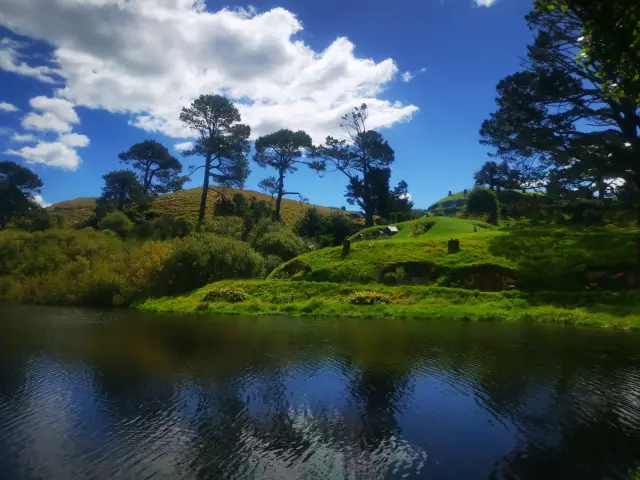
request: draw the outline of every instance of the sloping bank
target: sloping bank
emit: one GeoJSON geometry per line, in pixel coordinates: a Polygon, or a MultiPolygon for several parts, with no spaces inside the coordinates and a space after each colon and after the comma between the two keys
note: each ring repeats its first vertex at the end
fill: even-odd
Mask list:
{"type": "Polygon", "coordinates": [[[380,318],[420,318],[474,321],[516,321],[587,325],[635,330],[640,330],[640,292],[543,292],[529,293],[518,291],[508,291],[493,293],[454,288],[419,286],[387,286],[376,284],[363,285],[279,280],[245,280],[241,281],[222,281],[201,288],[183,296],[149,299],[138,305],[138,309],[151,312],[171,312],[188,313],[199,312],[224,314],[380,318]]]}

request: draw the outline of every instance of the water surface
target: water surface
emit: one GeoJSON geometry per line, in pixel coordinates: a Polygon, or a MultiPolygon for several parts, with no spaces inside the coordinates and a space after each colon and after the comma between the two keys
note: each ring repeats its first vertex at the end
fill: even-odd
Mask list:
{"type": "Polygon", "coordinates": [[[0,306],[0,477],[14,479],[137,478],[445,478],[450,479],[527,478],[626,478],[640,463],[640,335],[592,328],[417,321],[244,318],[148,315],[135,312],[57,308],[0,306]]]}

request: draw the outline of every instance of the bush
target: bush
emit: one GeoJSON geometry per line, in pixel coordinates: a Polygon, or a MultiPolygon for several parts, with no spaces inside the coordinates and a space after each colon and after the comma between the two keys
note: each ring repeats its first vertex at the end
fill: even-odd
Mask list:
{"type": "Polygon", "coordinates": [[[475,188],[469,195],[467,210],[470,215],[475,216],[480,216],[484,214],[489,215],[489,222],[497,226],[498,216],[498,211],[499,205],[495,193],[489,190],[480,188],[475,188]]]}
{"type": "Polygon", "coordinates": [[[255,248],[264,255],[277,255],[285,261],[287,261],[301,254],[305,251],[305,244],[302,239],[291,233],[284,230],[269,232],[260,238],[256,243],[255,248]]]}
{"type": "Polygon", "coordinates": [[[350,304],[357,305],[369,305],[367,306],[382,304],[388,304],[392,303],[390,298],[382,294],[376,292],[367,291],[363,292],[357,292],[349,296],[347,300],[350,304]]]}
{"type": "Polygon", "coordinates": [[[172,251],[172,244],[165,242],[150,241],[128,253],[127,260],[127,273],[126,275],[127,285],[130,290],[130,294],[135,296],[150,295],[159,290],[157,283],[163,268],[172,251]]]}
{"type": "Polygon", "coordinates": [[[266,263],[266,273],[268,274],[270,273],[282,264],[284,263],[284,262],[281,257],[280,257],[276,255],[268,255],[265,257],[266,263]]]}
{"type": "Polygon", "coordinates": [[[258,278],[263,276],[265,267],[265,260],[247,244],[236,240],[209,234],[193,234],[185,238],[173,241],[172,252],[163,267],[158,283],[162,285],[166,294],[174,294],[186,292],[200,287],[212,282],[224,279],[247,278],[258,278]]]}
{"type": "Polygon", "coordinates": [[[111,230],[121,237],[125,237],[131,233],[134,225],[132,221],[122,212],[117,211],[108,214],[99,222],[98,227],[101,230],[111,230]]]}
{"type": "Polygon", "coordinates": [[[248,295],[241,289],[223,287],[206,293],[202,300],[204,302],[210,302],[225,301],[231,303],[236,303],[245,301],[248,299],[248,295]]]}
{"type": "Polygon", "coordinates": [[[233,238],[237,240],[241,240],[244,234],[245,224],[244,220],[240,217],[226,216],[228,217],[223,216],[219,217],[215,217],[211,222],[207,222],[203,227],[204,231],[218,235],[233,238]]]}
{"type": "Polygon", "coordinates": [[[417,237],[422,235],[427,232],[425,225],[417,222],[412,224],[411,229],[411,234],[413,237],[417,237]]]}

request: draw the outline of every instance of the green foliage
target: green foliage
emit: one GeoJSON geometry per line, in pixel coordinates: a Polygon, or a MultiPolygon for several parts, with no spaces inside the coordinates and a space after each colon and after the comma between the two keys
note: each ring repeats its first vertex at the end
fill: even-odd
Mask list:
{"type": "Polygon", "coordinates": [[[300,159],[306,154],[311,154],[312,146],[312,139],[306,132],[302,131],[293,132],[287,129],[283,129],[258,138],[255,143],[256,152],[253,159],[262,168],[274,168],[278,174],[278,178],[270,177],[262,182],[262,187],[277,195],[274,215],[274,219],[280,221],[280,211],[282,196],[298,194],[294,192],[285,192],[284,181],[287,175],[296,172],[300,164],[310,165],[308,161],[300,159]]]}
{"type": "Polygon", "coordinates": [[[326,170],[328,164],[345,175],[349,180],[349,186],[356,187],[349,197],[352,202],[358,203],[365,213],[365,226],[372,226],[375,213],[375,204],[372,179],[369,174],[371,169],[387,169],[395,159],[394,151],[379,132],[367,129],[368,110],[367,105],[363,104],[342,117],[343,122],[342,126],[350,139],[337,139],[329,136],[324,145],[318,148],[316,153],[321,160],[312,167],[320,172],[326,170]],[[358,180],[352,185],[352,179],[362,177],[362,189],[358,180]]]}
{"type": "Polygon", "coordinates": [[[315,208],[306,209],[304,216],[294,225],[294,232],[299,236],[316,240],[321,247],[334,246],[341,245],[343,240],[347,238],[360,229],[360,225],[352,220],[345,214],[334,212],[329,215],[323,215],[315,208]]]}
{"type": "Polygon", "coordinates": [[[154,196],[180,190],[188,178],[179,175],[182,170],[182,165],[176,158],[171,155],[166,147],[160,143],[153,140],[146,140],[146,141],[132,145],[128,151],[120,153],[118,156],[122,162],[130,164],[137,172],[139,181],[142,186],[143,193],[147,196],[154,196]]]}
{"type": "Polygon", "coordinates": [[[347,299],[348,303],[355,305],[366,305],[368,306],[382,304],[388,304],[392,303],[391,299],[387,296],[374,291],[366,291],[362,292],[357,292],[351,295],[347,299]]]}
{"type": "Polygon", "coordinates": [[[27,168],[19,165],[13,162],[3,161],[0,164],[0,230],[5,228],[8,222],[20,216],[25,215],[41,209],[33,200],[34,194],[38,193],[43,184],[39,177],[33,172],[27,168]]]}
{"type": "Polygon", "coordinates": [[[468,213],[474,216],[489,215],[489,222],[497,226],[498,216],[498,203],[497,198],[494,192],[489,190],[476,188],[469,195],[467,206],[468,213]]]}
{"type": "Polygon", "coordinates": [[[149,208],[150,202],[148,198],[144,193],[143,187],[136,177],[135,173],[127,170],[121,170],[119,171],[113,171],[103,176],[105,183],[101,195],[96,202],[96,220],[100,221],[104,216],[110,212],[117,211],[124,212],[132,219],[142,219],[142,213],[149,208]]]}
{"type": "Polygon", "coordinates": [[[121,237],[127,237],[132,232],[134,225],[132,221],[122,212],[117,211],[108,214],[99,222],[98,227],[101,230],[111,230],[121,237]]]}
{"type": "Polygon", "coordinates": [[[275,270],[277,268],[284,263],[283,259],[280,257],[276,255],[271,254],[265,256],[266,266],[266,273],[268,274],[275,270]]]}
{"type": "Polygon", "coordinates": [[[422,223],[418,222],[411,224],[411,236],[416,237],[418,237],[422,235],[427,232],[426,226],[422,223]]]}
{"type": "Polygon", "coordinates": [[[198,134],[198,139],[193,149],[184,152],[184,156],[200,156],[204,158],[203,169],[204,178],[199,213],[199,221],[203,221],[205,216],[206,203],[210,180],[214,181],[217,185],[242,188],[250,171],[247,158],[250,148],[250,127],[240,123],[241,117],[237,108],[227,99],[219,95],[201,95],[188,107],[183,108],[179,119],[189,128],[198,134]]]}
{"type": "Polygon", "coordinates": [[[255,249],[264,255],[276,255],[285,261],[287,261],[301,254],[305,251],[305,244],[303,240],[292,233],[282,229],[277,231],[272,231],[260,237],[255,243],[255,249]]]}
{"type": "Polygon", "coordinates": [[[202,227],[202,231],[226,237],[233,238],[237,240],[241,240],[245,233],[245,222],[243,218],[230,216],[223,216],[219,217],[215,217],[212,221],[205,223],[202,227]]]}
{"type": "Polygon", "coordinates": [[[246,243],[231,239],[210,234],[193,234],[183,239],[174,240],[171,254],[165,263],[159,276],[159,283],[164,290],[164,294],[174,294],[189,291],[215,281],[227,278],[247,278],[260,277],[264,274],[265,260],[246,243]]]}
{"type": "Polygon", "coordinates": [[[221,287],[214,290],[209,291],[203,296],[202,301],[205,302],[214,302],[223,301],[231,303],[237,303],[242,302],[247,300],[248,298],[247,294],[242,290],[238,288],[221,287]]]}

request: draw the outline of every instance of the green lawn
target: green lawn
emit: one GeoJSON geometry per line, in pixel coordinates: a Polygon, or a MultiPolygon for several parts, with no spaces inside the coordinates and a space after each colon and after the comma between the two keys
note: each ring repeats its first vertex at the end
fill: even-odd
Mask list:
{"type": "Polygon", "coordinates": [[[349,317],[378,318],[420,318],[473,321],[518,321],[585,325],[640,330],[640,299],[637,292],[619,294],[608,292],[565,293],[561,292],[539,292],[532,294],[517,291],[497,293],[490,293],[460,289],[420,286],[396,286],[341,284],[322,282],[295,282],[280,280],[238,280],[217,282],[183,296],[147,300],[137,307],[142,311],[187,313],[202,312],[225,314],[349,317]],[[233,303],[222,301],[207,302],[203,299],[208,292],[230,290],[241,293],[246,297],[244,301],[233,303]],[[370,306],[354,305],[352,300],[359,295],[372,295],[386,302],[370,306]]]}

